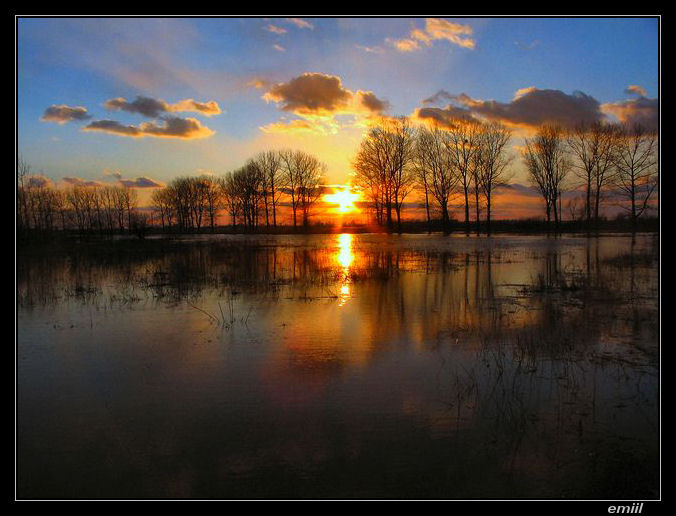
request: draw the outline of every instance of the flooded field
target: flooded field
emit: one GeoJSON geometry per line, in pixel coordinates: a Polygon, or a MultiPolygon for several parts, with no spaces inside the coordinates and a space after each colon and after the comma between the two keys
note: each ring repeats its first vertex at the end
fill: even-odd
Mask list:
{"type": "Polygon", "coordinates": [[[495,498],[656,499],[659,495],[659,241],[657,235],[605,235],[597,238],[500,235],[492,238],[403,235],[224,236],[108,242],[45,250],[19,249],[17,259],[17,498],[407,498],[480,499],[495,498]]]}

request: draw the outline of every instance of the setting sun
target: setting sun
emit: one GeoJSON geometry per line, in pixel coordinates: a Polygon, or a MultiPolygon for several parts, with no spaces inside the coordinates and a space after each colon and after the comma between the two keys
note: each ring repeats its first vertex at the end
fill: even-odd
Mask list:
{"type": "Polygon", "coordinates": [[[344,188],[346,189],[338,190],[331,194],[327,194],[323,197],[325,202],[338,205],[336,209],[337,213],[348,213],[356,211],[358,210],[354,203],[358,200],[360,196],[359,193],[352,192],[349,188],[344,188]]]}

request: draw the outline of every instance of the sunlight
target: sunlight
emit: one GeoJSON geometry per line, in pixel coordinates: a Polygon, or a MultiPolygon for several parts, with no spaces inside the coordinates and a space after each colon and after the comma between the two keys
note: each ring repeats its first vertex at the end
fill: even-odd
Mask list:
{"type": "Polygon", "coordinates": [[[338,260],[344,270],[345,275],[349,272],[349,268],[353,260],[352,245],[352,234],[339,234],[339,249],[338,260]]]}
{"type": "Polygon", "coordinates": [[[354,203],[359,199],[360,195],[351,191],[349,187],[324,196],[324,201],[328,203],[338,205],[335,209],[337,213],[343,214],[353,212],[358,210],[354,203]]]}
{"type": "Polygon", "coordinates": [[[338,243],[339,247],[337,259],[343,270],[343,278],[340,293],[340,299],[339,306],[343,306],[347,300],[351,297],[349,271],[354,258],[352,250],[352,234],[340,234],[338,238],[338,243]]]}

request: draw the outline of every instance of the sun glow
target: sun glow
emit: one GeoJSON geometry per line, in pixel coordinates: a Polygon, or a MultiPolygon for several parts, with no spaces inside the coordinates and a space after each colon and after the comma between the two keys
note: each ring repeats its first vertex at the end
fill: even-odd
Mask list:
{"type": "Polygon", "coordinates": [[[324,195],[324,202],[331,204],[338,205],[334,210],[338,213],[344,214],[358,211],[358,208],[354,204],[360,197],[359,193],[352,192],[349,187],[337,191],[331,194],[324,195]]]}
{"type": "Polygon", "coordinates": [[[340,289],[339,300],[340,298],[339,306],[343,306],[351,297],[350,286],[350,267],[353,261],[354,257],[352,249],[352,234],[340,234],[338,237],[338,252],[336,258],[343,271],[342,283],[340,289]]]}

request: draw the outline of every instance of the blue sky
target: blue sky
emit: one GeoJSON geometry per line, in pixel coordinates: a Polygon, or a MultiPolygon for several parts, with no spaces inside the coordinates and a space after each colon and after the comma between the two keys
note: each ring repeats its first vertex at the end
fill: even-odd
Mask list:
{"type": "Polygon", "coordinates": [[[658,26],[657,18],[466,18],[460,19],[390,18],[302,18],[149,19],[145,18],[19,18],[17,26],[17,141],[19,153],[36,169],[57,182],[65,176],[104,181],[114,171],[127,178],[148,177],[164,183],[176,176],[210,171],[219,175],[240,165],[250,156],[266,148],[293,147],[311,151],[328,164],[327,183],[345,182],[348,178],[349,162],[366,127],[362,122],[375,114],[414,116],[421,107],[434,107],[441,115],[447,104],[526,130],[533,119],[523,111],[554,97],[580,111],[580,116],[632,119],[641,107],[641,117],[654,116],[659,91],[658,26]],[[149,118],[129,106],[137,97],[164,101],[168,109],[149,118]],[[83,118],[62,118],[44,116],[51,105],[87,109],[83,118]],[[177,107],[185,99],[218,104],[220,114],[177,107]],[[165,128],[167,118],[194,119],[190,135],[165,128]],[[113,121],[128,132],[102,130],[101,120],[113,121]],[[128,109],[110,109],[107,100],[125,98],[128,109]],[[534,101],[514,104],[516,91],[531,87],[520,94],[534,101]],[[367,110],[361,100],[367,92],[374,101],[367,110]],[[437,104],[422,102],[442,91],[437,104]],[[582,109],[576,92],[582,92],[588,101],[582,109]]]}

